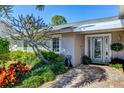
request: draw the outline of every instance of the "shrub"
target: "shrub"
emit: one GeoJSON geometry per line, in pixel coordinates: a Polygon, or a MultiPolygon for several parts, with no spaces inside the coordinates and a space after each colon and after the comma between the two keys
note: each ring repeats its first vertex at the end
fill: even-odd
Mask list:
{"type": "Polygon", "coordinates": [[[84,64],[88,64],[92,63],[92,62],[91,58],[87,56],[83,56],[82,59],[82,63],[84,64]]]}
{"type": "Polygon", "coordinates": [[[124,62],[124,60],[120,58],[115,58],[111,59],[111,61],[109,65],[111,67],[118,68],[116,69],[123,68],[124,62]]]}
{"type": "Polygon", "coordinates": [[[65,72],[66,70],[64,63],[64,56],[62,55],[57,54],[53,52],[41,51],[46,59],[51,62],[50,64],[46,64],[43,62],[39,62],[42,60],[40,60],[32,53],[25,52],[21,51],[12,51],[14,52],[10,52],[10,59],[12,60],[23,62],[22,64],[18,63],[18,66],[16,62],[14,65],[10,65],[13,66],[16,68],[18,68],[18,71],[16,70],[14,71],[18,72],[23,72],[22,69],[21,68],[25,69],[25,65],[27,65],[24,63],[28,63],[31,64],[32,67],[30,71],[29,72],[28,74],[27,71],[28,73],[27,69],[26,72],[27,74],[20,74],[16,73],[16,75],[19,79],[20,80],[22,81],[18,83],[22,85],[22,87],[37,87],[43,83],[44,82],[50,81],[54,79],[55,77],[55,75],[61,74],[65,72]],[[34,57],[34,59],[31,58],[34,57]],[[20,68],[21,70],[19,70],[20,68]]]}
{"type": "Polygon", "coordinates": [[[120,58],[112,58],[110,64],[115,64],[119,63],[120,64],[124,64],[124,60],[120,58]]]}
{"type": "MultiPolygon", "coordinates": [[[[24,63],[31,64],[33,66],[34,66],[38,63],[42,61],[42,60],[35,56],[35,54],[34,53],[19,51],[21,50],[16,50],[18,51],[11,51],[9,54],[9,56],[10,60],[19,61],[24,63]]],[[[43,55],[48,61],[53,62],[61,62],[59,61],[64,62],[64,56],[59,54],[57,54],[51,51],[50,52],[48,51],[41,51],[43,55]]]]}
{"type": "Polygon", "coordinates": [[[51,62],[56,62],[63,61],[64,63],[64,55],[58,54],[52,51],[44,51],[42,50],[41,52],[45,58],[46,59],[51,62]]]}
{"type": "Polygon", "coordinates": [[[6,61],[4,60],[0,60],[0,67],[4,67],[4,66],[6,63],[6,61]]]}
{"type": "Polygon", "coordinates": [[[29,88],[35,88],[39,86],[43,83],[43,81],[40,76],[34,76],[30,77],[22,82],[22,86],[27,88],[31,87],[29,88]]]}
{"type": "Polygon", "coordinates": [[[113,67],[119,69],[119,68],[123,68],[123,64],[109,64],[110,67],[113,67]]]}
{"type": "Polygon", "coordinates": [[[4,87],[12,85],[16,83],[16,78],[15,69],[14,68],[10,66],[9,69],[9,71],[6,70],[5,67],[0,68],[0,87],[4,87]]]}
{"type": "Polygon", "coordinates": [[[23,52],[23,51],[18,50],[16,51],[11,51],[9,54],[10,61],[11,60],[18,61],[29,64],[34,65],[41,61],[41,59],[40,59],[37,57],[36,57],[34,53],[27,52],[23,52]]]}
{"type": "Polygon", "coordinates": [[[7,62],[6,66],[0,68],[0,87],[10,87],[14,86],[14,85],[19,83],[20,82],[25,79],[25,76],[27,79],[27,75],[28,75],[29,78],[30,74],[27,74],[29,72],[31,68],[29,67],[31,66],[24,64],[26,63],[14,62],[7,62]]]}
{"type": "Polygon", "coordinates": [[[31,72],[31,77],[30,77],[26,79],[22,82],[24,88],[25,87],[37,87],[41,85],[42,83],[50,81],[54,79],[55,78],[55,74],[53,72],[49,67],[50,66],[46,65],[44,66],[43,66],[39,68],[32,71],[31,72]]]}
{"type": "Polygon", "coordinates": [[[0,37],[0,60],[7,60],[8,59],[9,47],[9,41],[6,39],[0,37]]]}
{"type": "Polygon", "coordinates": [[[9,66],[13,67],[15,70],[16,75],[17,79],[17,83],[22,82],[20,81],[24,79],[28,76],[27,75],[31,69],[31,66],[24,63],[18,62],[13,63],[15,62],[12,63],[12,61],[9,66]]]}
{"type": "Polygon", "coordinates": [[[31,67],[30,66],[25,64],[25,63],[18,62],[16,63],[11,63],[10,66],[14,67],[16,72],[18,72],[22,74],[24,74],[30,71],[31,67]]]}
{"type": "Polygon", "coordinates": [[[52,71],[52,69],[51,71],[48,67],[46,70],[46,71],[43,72],[40,76],[43,81],[46,82],[50,81],[55,79],[55,75],[52,71]]]}
{"type": "Polygon", "coordinates": [[[120,43],[113,43],[111,46],[111,50],[118,52],[119,51],[123,50],[123,45],[120,43]]]}
{"type": "Polygon", "coordinates": [[[67,69],[66,68],[64,62],[55,62],[50,65],[51,70],[55,73],[55,75],[61,74],[66,72],[67,69]]]}
{"type": "Polygon", "coordinates": [[[55,75],[48,65],[45,65],[41,67],[32,71],[31,70],[32,76],[36,76],[37,75],[41,77],[44,82],[50,81],[54,79],[55,77],[55,75]]]}
{"type": "Polygon", "coordinates": [[[31,72],[32,76],[39,75],[40,75],[44,72],[49,69],[48,65],[45,65],[34,69],[33,68],[31,72]]]}

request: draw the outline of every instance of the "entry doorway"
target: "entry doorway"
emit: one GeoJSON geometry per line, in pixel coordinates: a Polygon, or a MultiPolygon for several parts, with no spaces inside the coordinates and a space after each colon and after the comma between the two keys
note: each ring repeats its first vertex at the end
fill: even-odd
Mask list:
{"type": "Polygon", "coordinates": [[[92,60],[93,63],[107,63],[111,61],[111,48],[110,50],[111,42],[111,34],[98,34],[94,35],[85,35],[85,55],[89,56],[92,60]]]}

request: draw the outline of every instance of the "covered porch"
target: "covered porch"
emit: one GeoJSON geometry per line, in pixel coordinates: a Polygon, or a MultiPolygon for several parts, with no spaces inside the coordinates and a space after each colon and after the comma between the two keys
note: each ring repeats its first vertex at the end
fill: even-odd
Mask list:
{"type": "Polygon", "coordinates": [[[117,53],[111,50],[111,44],[114,43],[122,43],[120,44],[124,45],[124,30],[123,28],[121,29],[113,29],[105,30],[89,31],[79,32],[75,34],[75,46],[74,50],[75,54],[74,52],[75,65],[77,65],[81,63],[82,61],[82,56],[85,55],[89,56],[92,60],[93,63],[104,64],[111,62],[111,59],[115,57],[121,58],[124,59],[124,50],[121,51],[117,53]]]}

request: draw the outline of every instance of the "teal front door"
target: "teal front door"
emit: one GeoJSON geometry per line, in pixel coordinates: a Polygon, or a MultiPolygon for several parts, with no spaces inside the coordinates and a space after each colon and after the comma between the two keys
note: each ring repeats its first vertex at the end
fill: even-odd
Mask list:
{"type": "Polygon", "coordinates": [[[108,36],[90,36],[88,37],[87,38],[87,48],[88,46],[87,50],[88,49],[87,53],[92,60],[93,63],[105,63],[110,62],[111,57],[110,42],[110,37],[108,36]]]}

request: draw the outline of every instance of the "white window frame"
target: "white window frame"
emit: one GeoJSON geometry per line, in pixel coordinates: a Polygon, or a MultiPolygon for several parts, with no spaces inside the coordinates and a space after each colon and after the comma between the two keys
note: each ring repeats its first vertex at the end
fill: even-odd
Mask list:
{"type": "MultiPolygon", "coordinates": [[[[52,35],[52,38],[59,38],[59,51],[57,52],[58,51],[54,51],[54,52],[59,53],[60,53],[60,52],[62,48],[62,35],[60,34],[56,35],[52,35]]],[[[53,43],[52,39],[51,38],[50,43],[50,47],[53,52],[53,43]]]]}

